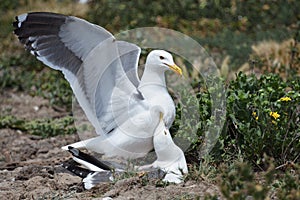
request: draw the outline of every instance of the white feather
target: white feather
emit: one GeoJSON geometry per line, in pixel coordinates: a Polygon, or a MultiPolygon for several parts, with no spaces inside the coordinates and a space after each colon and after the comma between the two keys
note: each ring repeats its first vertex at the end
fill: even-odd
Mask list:
{"type": "Polygon", "coordinates": [[[28,14],[26,13],[21,15],[20,15],[16,18],[18,18],[18,27],[21,27],[23,22],[27,19],[28,14]]]}

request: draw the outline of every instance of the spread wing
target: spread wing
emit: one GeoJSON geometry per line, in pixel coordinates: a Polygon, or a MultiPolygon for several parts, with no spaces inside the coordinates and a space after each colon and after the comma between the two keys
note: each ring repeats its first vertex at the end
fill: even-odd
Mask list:
{"type": "Polygon", "coordinates": [[[36,12],[32,13],[28,13],[17,16],[16,20],[13,24],[15,28],[14,32],[27,49],[41,61],[53,69],[60,70],[68,81],[79,103],[89,120],[95,128],[98,134],[104,133],[108,133],[125,120],[128,119],[128,109],[134,110],[136,105],[143,104],[143,98],[137,89],[139,82],[137,71],[140,48],[133,44],[122,41],[118,41],[107,31],[103,28],[76,17],[44,12],[36,12]]]}

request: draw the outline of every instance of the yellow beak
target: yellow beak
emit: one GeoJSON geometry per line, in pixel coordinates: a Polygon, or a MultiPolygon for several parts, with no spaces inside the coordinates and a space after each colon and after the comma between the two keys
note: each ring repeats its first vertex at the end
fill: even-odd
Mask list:
{"type": "Polygon", "coordinates": [[[182,75],[182,71],[181,68],[180,68],[175,64],[173,65],[168,65],[170,69],[174,71],[176,73],[180,75],[182,75]]]}

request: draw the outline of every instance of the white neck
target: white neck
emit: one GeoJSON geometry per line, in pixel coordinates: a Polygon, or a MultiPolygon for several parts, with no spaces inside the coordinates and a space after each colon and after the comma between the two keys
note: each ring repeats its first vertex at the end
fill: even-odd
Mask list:
{"type": "Polygon", "coordinates": [[[143,87],[157,85],[166,87],[166,85],[164,69],[159,70],[159,68],[150,66],[146,63],[144,72],[142,77],[140,83],[139,87],[143,87]]]}

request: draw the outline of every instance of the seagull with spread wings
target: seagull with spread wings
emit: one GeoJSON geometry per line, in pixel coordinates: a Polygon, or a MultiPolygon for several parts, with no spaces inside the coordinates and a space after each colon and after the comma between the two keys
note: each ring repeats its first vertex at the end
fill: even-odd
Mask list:
{"type": "MultiPolygon", "coordinates": [[[[141,167],[140,169],[151,168],[159,168],[167,173],[164,180],[178,183],[182,181],[182,172],[187,173],[187,166],[183,152],[173,141],[169,131],[175,117],[175,105],[166,88],[165,71],[171,70],[181,75],[181,70],[174,62],[171,54],[163,50],[153,50],[148,54],[143,75],[140,80],[137,73],[139,57],[141,50],[137,45],[123,41],[116,40],[114,36],[103,28],[76,17],[53,13],[39,12],[27,13],[17,16],[14,25],[14,32],[18,37],[20,41],[36,58],[55,70],[60,70],[70,84],[76,98],[88,119],[96,130],[97,136],[92,138],[62,147],[67,150],[83,148],[103,154],[108,157],[118,157],[128,159],[133,159],[145,156],[148,152],[154,148],[158,159],[150,165],[141,167]]],[[[82,164],[87,168],[91,168],[88,161],[84,161],[73,154],[74,160],[82,164]]]]}

